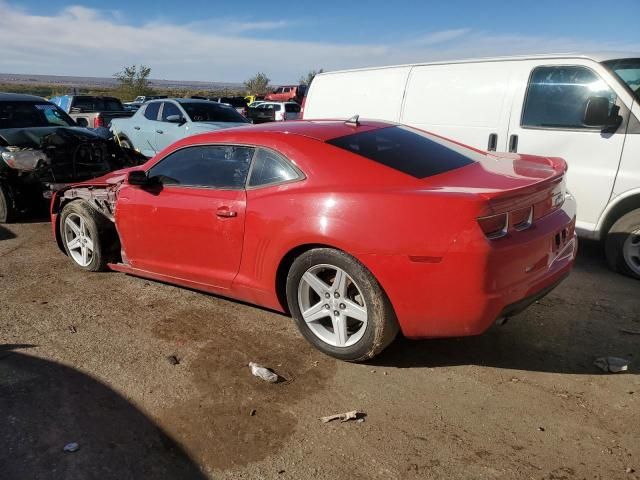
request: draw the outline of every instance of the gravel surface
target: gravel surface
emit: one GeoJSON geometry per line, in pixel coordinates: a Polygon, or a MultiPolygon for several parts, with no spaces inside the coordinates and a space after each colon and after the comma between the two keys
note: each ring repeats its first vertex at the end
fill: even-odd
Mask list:
{"type": "Polygon", "coordinates": [[[576,270],[558,289],[505,325],[476,338],[418,341],[398,340],[379,357],[364,365],[341,363],[319,353],[302,340],[290,318],[246,304],[117,273],[89,274],[76,269],[52,241],[49,224],[35,222],[0,227],[0,478],[5,479],[404,479],[640,479],[640,336],[622,331],[640,331],[640,282],[611,273],[605,268],[597,244],[582,243],[576,270]],[[628,373],[606,375],[593,365],[594,358],[612,355],[632,360],[628,373]],[[250,374],[250,360],[271,368],[282,378],[273,385],[250,374]],[[355,410],[366,413],[363,421],[321,423],[321,417],[355,410]],[[70,443],[78,443],[76,451],[62,450],[70,443]]]}

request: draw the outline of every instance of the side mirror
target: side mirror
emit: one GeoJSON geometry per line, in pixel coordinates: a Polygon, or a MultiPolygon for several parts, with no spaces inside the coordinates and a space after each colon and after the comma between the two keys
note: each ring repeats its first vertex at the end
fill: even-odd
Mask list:
{"type": "Polygon", "coordinates": [[[187,122],[185,120],[182,115],[174,114],[176,115],[170,115],[166,117],[166,121],[170,123],[175,123],[181,125],[187,122]]]}
{"type": "Polygon", "coordinates": [[[129,185],[144,186],[148,185],[151,183],[149,178],[146,172],[142,170],[133,170],[128,173],[127,182],[129,185]]]}
{"type": "Polygon", "coordinates": [[[587,100],[583,120],[583,125],[590,127],[600,127],[604,130],[617,129],[623,119],[618,115],[619,109],[615,104],[609,113],[610,102],[608,98],[604,97],[591,97],[587,100]]]}

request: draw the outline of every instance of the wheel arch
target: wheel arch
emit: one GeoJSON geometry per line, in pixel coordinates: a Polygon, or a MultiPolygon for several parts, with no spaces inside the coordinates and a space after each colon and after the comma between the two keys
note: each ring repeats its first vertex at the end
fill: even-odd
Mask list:
{"type": "Polygon", "coordinates": [[[627,213],[636,209],[640,209],[640,189],[626,193],[622,198],[620,198],[606,210],[600,223],[600,227],[598,228],[600,240],[604,239],[615,222],[627,213]]]}
{"type": "Polygon", "coordinates": [[[326,243],[304,243],[290,249],[284,255],[281,259],[276,270],[275,281],[275,290],[277,297],[279,303],[285,313],[290,314],[286,295],[286,282],[289,271],[295,259],[307,251],[317,248],[328,248],[348,253],[342,249],[326,243]]]}

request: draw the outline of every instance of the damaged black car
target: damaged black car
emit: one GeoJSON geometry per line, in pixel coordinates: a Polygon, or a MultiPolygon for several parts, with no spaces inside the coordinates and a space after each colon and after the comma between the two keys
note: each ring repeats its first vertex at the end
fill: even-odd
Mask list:
{"type": "Polygon", "coordinates": [[[142,164],[146,159],[134,151],[122,148],[111,138],[107,129],[94,130],[78,127],[68,115],[55,105],[39,97],[27,95],[0,93],[0,223],[9,223],[28,213],[45,209],[52,192],[72,183],[88,180],[118,169],[142,164]]]}

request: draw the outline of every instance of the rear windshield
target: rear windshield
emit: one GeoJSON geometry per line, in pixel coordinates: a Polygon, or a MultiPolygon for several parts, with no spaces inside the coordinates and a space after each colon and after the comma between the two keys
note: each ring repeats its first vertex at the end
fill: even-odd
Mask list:
{"type": "Polygon", "coordinates": [[[448,146],[444,141],[409,128],[400,126],[394,126],[354,134],[329,140],[326,142],[417,178],[423,178],[443,173],[474,163],[473,159],[457,150],[463,149],[452,144],[448,146]]]}
{"type": "Polygon", "coordinates": [[[214,102],[181,102],[181,105],[193,122],[224,122],[245,123],[248,121],[232,107],[214,102]]]}
{"type": "Polygon", "coordinates": [[[76,97],[72,104],[72,110],[75,109],[82,111],[123,111],[124,109],[123,105],[118,99],[114,98],[88,97],[76,97]]]}

